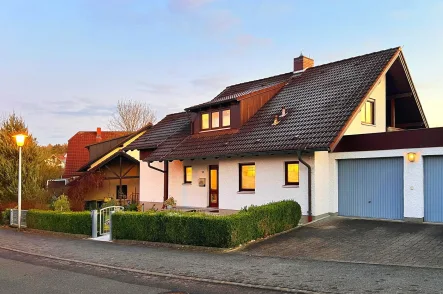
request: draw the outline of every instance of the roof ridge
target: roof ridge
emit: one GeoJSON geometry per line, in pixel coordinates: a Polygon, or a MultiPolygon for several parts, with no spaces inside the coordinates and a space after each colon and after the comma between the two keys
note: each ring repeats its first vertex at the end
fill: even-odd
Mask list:
{"type": "Polygon", "coordinates": [[[394,47],[387,49],[377,51],[359,55],[347,58],[334,61],[318,65],[312,67],[307,69],[308,70],[313,68],[317,68],[333,64],[359,58],[366,56],[377,54],[379,54],[383,52],[385,52],[396,49],[397,50],[401,50],[401,46],[396,46],[398,47],[394,47]]]}
{"type": "Polygon", "coordinates": [[[289,72],[288,72],[267,77],[254,80],[252,80],[245,82],[234,84],[228,86],[224,89],[227,89],[234,86],[237,86],[249,83],[256,82],[263,80],[264,80],[268,79],[285,75],[288,75],[294,73],[291,71],[289,72]]]}

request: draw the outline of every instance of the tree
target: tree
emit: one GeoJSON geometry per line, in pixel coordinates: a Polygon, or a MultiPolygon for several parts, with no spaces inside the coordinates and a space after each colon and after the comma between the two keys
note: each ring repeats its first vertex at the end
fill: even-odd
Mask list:
{"type": "Polygon", "coordinates": [[[42,195],[44,191],[41,185],[40,169],[43,159],[36,140],[28,131],[28,129],[23,119],[12,112],[8,117],[1,119],[0,124],[0,202],[12,202],[16,201],[18,192],[18,150],[13,135],[20,133],[29,134],[22,149],[22,196],[24,201],[35,201],[42,195]]]}
{"type": "Polygon", "coordinates": [[[153,111],[147,103],[137,101],[129,100],[125,100],[121,101],[118,101],[116,110],[109,121],[108,126],[109,129],[115,131],[121,131],[132,132],[136,131],[145,126],[156,121],[156,116],[155,111],[153,111]]]}

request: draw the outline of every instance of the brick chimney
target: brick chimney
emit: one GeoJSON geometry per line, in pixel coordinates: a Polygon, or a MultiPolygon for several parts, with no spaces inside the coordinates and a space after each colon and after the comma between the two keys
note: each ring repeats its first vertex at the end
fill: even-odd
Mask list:
{"type": "Polygon", "coordinates": [[[302,71],[306,70],[306,69],[314,66],[314,60],[310,58],[306,57],[301,54],[299,57],[294,58],[294,72],[302,71]]]}
{"type": "Polygon", "coordinates": [[[96,142],[101,142],[102,138],[101,134],[102,136],[101,128],[99,127],[97,127],[96,136],[96,142]]]}

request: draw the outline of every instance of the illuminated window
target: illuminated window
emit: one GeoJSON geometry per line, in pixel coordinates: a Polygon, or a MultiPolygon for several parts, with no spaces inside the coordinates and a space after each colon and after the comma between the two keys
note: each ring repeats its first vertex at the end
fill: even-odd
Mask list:
{"type": "Polygon", "coordinates": [[[285,185],[299,185],[299,162],[295,161],[293,162],[285,162],[285,185]]]}
{"type": "Polygon", "coordinates": [[[230,110],[224,110],[222,113],[222,126],[225,127],[230,126],[230,110]]]}
{"type": "Polygon", "coordinates": [[[375,125],[374,116],[374,111],[375,101],[373,100],[367,100],[361,110],[361,119],[362,123],[375,125]]]}
{"type": "Polygon", "coordinates": [[[184,169],[184,183],[192,183],[192,167],[190,166],[185,166],[184,169]]]}
{"type": "Polygon", "coordinates": [[[255,191],[255,164],[253,163],[248,163],[246,164],[240,164],[239,166],[239,170],[240,176],[239,174],[240,180],[240,191],[255,191]]]}
{"type": "Polygon", "coordinates": [[[208,129],[209,129],[210,125],[209,124],[209,114],[207,113],[203,113],[201,117],[202,123],[202,128],[203,130],[208,129]]]}
{"type": "Polygon", "coordinates": [[[218,112],[212,112],[212,123],[211,128],[219,128],[220,126],[220,113],[218,112]]]}
{"type": "Polygon", "coordinates": [[[218,128],[224,127],[222,128],[229,127],[230,125],[230,112],[229,108],[224,110],[215,111],[208,113],[202,113],[201,116],[201,130],[220,129],[218,128]]]}

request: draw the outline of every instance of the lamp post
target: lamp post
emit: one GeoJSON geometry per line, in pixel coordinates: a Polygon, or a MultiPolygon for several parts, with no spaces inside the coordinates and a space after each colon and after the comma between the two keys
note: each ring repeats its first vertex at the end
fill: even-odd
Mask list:
{"type": "Polygon", "coordinates": [[[22,147],[24,144],[25,140],[27,136],[23,134],[19,134],[12,137],[14,137],[15,138],[17,145],[19,148],[19,159],[18,180],[18,230],[20,230],[21,226],[21,186],[22,178],[21,180],[22,172],[22,147]]]}

